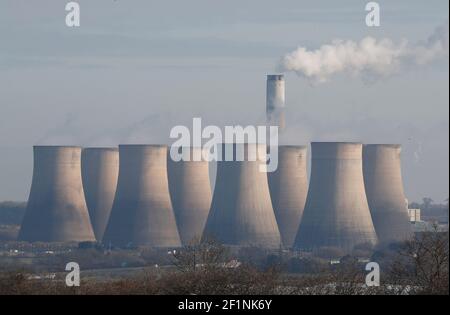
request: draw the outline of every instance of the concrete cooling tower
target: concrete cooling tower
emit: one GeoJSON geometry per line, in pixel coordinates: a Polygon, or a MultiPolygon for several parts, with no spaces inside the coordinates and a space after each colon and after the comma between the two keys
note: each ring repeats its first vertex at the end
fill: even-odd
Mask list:
{"type": "Polygon", "coordinates": [[[117,148],[87,148],[82,151],[81,161],[83,185],[86,201],[93,229],[97,240],[102,240],[105,229],[108,221],[115,195],[117,184],[119,165],[119,154],[117,148]]]}
{"type": "Polygon", "coordinates": [[[168,166],[169,186],[172,203],[182,244],[189,244],[201,238],[208,215],[212,199],[211,188],[209,177],[209,162],[201,157],[208,152],[204,151],[200,148],[184,147],[179,149],[186,155],[186,159],[179,161],[173,161],[169,156],[168,161],[168,166]]]}
{"type": "Polygon", "coordinates": [[[266,109],[267,121],[269,124],[278,126],[280,129],[284,129],[285,125],[285,114],[284,110],[285,104],[285,82],[284,75],[280,74],[274,75],[267,75],[266,92],[266,109]]]}
{"type": "Polygon", "coordinates": [[[404,191],[401,172],[401,160],[400,156],[401,150],[401,145],[380,144],[378,145],[365,145],[363,149],[363,167],[366,192],[375,228],[381,242],[401,241],[410,238],[412,233],[404,191]]]}
{"type": "Polygon", "coordinates": [[[278,248],[281,244],[281,239],[271,202],[268,185],[267,174],[264,169],[266,165],[265,159],[266,155],[266,146],[257,144],[224,144],[220,146],[222,159],[232,151],[232,160],[223,160],[218,162],[216,182],[211,208],[204,232],[204,238],[213,238],[227,245],[248,246],[256,246],[266,248],[278,248]],[[237,161],[240,156],[237,152],[244,152],[242,158],[237,161]]]}
{"type": "Polygon", "coordinates": [[[124,246],[130,246],[144,245],[156,247],[177,247],[181,245],[169,192],[167,172],[167,147],[162,145],[119,145],[119,175],[116,193],[109,221],[102,241],[107,245],[124,246]]]}
{"type": "Polygon", "coordinates": [[[28,241],[57,242],[86,241],[95,241],[84,196],[81,173],[81,147],[49,146],[34,146],[34,166],[32,182],[26,213],[18,236],[19,240],[28,241]]]}
{"type": "Polygon", "coordinates": [[[311,143],[312,157],[311,176],[308,194],[304,212],[295,241],[295,249],[310,250],[322,247],[336,247],[350,252],[355,245],[370,243],[374,244],[378,241],[370,213],[364,186],[362,163],[362,144],[356,143],[311,143]]]}
{"type": "Polygon", "coordinates": [[[278,167],[276,171],[268,174],[269,184],[272,202],[284,247],[292,247],[296,236],[301,218],[302,217],[308,190],[307,169],[306,165],[307,149],[305,146],[279,146],[278,167]]]}

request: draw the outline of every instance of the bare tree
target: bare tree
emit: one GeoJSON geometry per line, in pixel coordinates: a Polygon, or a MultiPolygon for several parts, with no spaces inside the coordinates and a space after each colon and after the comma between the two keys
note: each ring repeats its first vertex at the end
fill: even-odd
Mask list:
{"type": "Polygon", "coordinates": [[[433,231],[418,234],[412,240],[405,242],[404,246],[399,250],[398,256],[392,266],[390,273],[391,281],[401,288],[402,293],[413,294],[449,294],[449,279],[448,275],[449,271],[449,236],[448,232],[444,233],[437,232],[439,227],[435,226],[433,231]]]}
{"type": "Polygon", "coordinates": [[[223,245],[212,239],[207,239],[200,242],[194,240],[189,244],[180,249],[170,252],[173,258],[173,263],[181,272],[188,272],[195,271],[199,269],[207,269],[216,268],[225,262],[228,257],[228,251],[223,245]]]}
{"type": "Polygon", "coordinates": [[[422,200],[423,204],[423,208],[424,210],[428,210],[429,209],[431,205],[434,201],[433,199],[428,197],[424,197],[422,200]]]}

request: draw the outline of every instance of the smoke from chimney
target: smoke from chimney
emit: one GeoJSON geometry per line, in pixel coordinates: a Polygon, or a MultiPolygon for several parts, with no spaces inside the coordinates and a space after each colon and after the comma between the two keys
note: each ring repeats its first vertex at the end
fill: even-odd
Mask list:
{"type": "Polygon", "coordinates": [[[327,81],[334,75],[340,73],[346,73],[356,76],[385,77],[399,71],[402,66],[421,66],[442,58],[448,58],[449,46],[449,25],[447,20],[443,25],[439,26],[428,39],[417,44],[411,44],[406,40],[396,43],[389,38],[378,40],[370,36],[363,38],[359,43],[351,40],[335,40],[330,44],[326,44],[315,50],[309,50],[305,47],[299,47],[294,51],[285,55],[282,59],[279,67],[281,71],[292,71],[314,83],[322,83],[327,81]]]}

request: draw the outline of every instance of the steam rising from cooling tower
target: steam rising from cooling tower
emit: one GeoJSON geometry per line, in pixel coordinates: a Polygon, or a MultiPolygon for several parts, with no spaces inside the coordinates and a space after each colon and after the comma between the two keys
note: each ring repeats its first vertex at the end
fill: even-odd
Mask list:
{"type": "Polygon", "coordinates": [[[363,163],[365,186],[369,204],[375,228],[381,241],[385,242],[396,241],[401,241],[410,238],[412,233],[409,218],[407,206],[404,193],[401,171],[401,145],[379,144],[381,145],[365,145],[363,151],[363,163]]]}
{"type": "Polygon", "coordinates": [[[211,237],[227,245],[256,246],[268,248],[276,248],[280,246],[281,240],[269,193],[267,173],[260,171],[260,166],[265,164],[266,146],[261,144],[221,144],[222,154],[232,149],[234,157],[233,161],[225,161],[224,154],[222,161],[218,161],[216,183],[211,208],[204,232],[205,239],[211,237]],[[243,150],[246,158],[242,161],[236,161],[237,149],[243,150]],[[252,160],[252,156],[257,158],[252,160]]]}
{"type": "Polygon", "coordinates": [[[279,160],[278,167],[276,171],[268,174],[269,184],[272,202],[276,217],[282,239],[283,245],[287,247],[292,247],[295,239],[303,212],[308,189],[306,161],[307,148],[303,146],[279,146],[279,160]]]}
{"type": "Polygon", "coordinates": [[[95,241],[84,196],[81,173],[81,148],[77,147],[45,146],[34,146],[34,166],[32,184],[25,216],[23,220],[19,235],[19,240],[30,241],[55,242],[86,241],[95,241]]]}
{"type": "Polygon", "coordinates": [[[284,75],[280,74],[275,75],[267,75],[266,98],[266,108],[267,124],[277,126],[281,129],[284,129],[285,125],[285,114],[284,110],[285,104],[285,84],[284,75]]]}
{"type": "Polygon", "coordinates": [[[110,214],[116,191],[119,167],[119,154],[117,148],[87,148],[82,151],[81,159],[83,186],[86,200],[93,229],[97,240],[102,240],[110,214]]]}
{"type": "Polygon", "coordinates": [[[160,145],[119,145],[119,175],[117,189],[109,221],[103,239],[103,243],[120,246],[135,245],[146,245],[156,247],[177,247],[181,245],[169,192],[167,172],[167,147],[160,145]]]}
{"type": "Polygon", "coordinates": [[[180,236],[182,244],[189,244],[193,241],[201,238],[208,215],[211,204],[212,197],[209,176],[209,162],[201,157],[208,153],[201,148],[187,147],[180,147],[184,155],[190,160],[173,161],[169,156],[168,163],[168,167],[169,185],[171,197],[180,236]]]}
{"type": "Polygon", "coordinates": [[[312,159],[311,176],[308,194],[304,212],[299,228],[295,243],[295,248],[308,250],[323,247],[336,247],[350,251],[355,245],[367,243],[373,244],[377,242],[377,236],[373,224],[367,201],[364,184],[362,162],[362,144],[354,143],[319,143],[311,143],[312,151],[312,159]]]}

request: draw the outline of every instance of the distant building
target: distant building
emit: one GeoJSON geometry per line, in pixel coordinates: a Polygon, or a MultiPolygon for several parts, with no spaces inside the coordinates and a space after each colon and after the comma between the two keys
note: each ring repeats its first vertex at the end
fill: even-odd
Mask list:
{"type": "Polygon", "coordinates": [[[330,260],[330,265],[336,265],[341,263],[340,259],[334,259],[330,260]]]}
{"type": "Polygon", "coordinates": [[[421,209],[408,209],[409,213],[410,222],[413,223],[420,222],[421,220],[421,209]]]}

